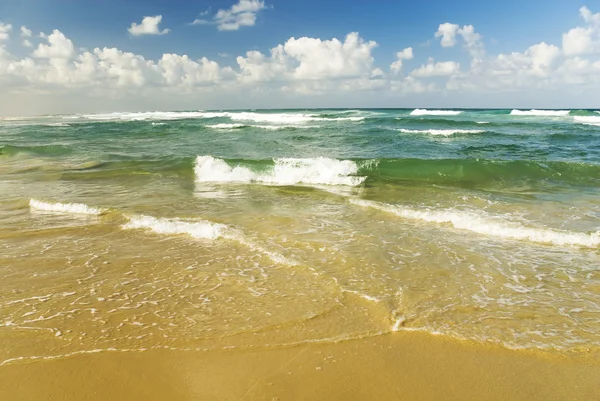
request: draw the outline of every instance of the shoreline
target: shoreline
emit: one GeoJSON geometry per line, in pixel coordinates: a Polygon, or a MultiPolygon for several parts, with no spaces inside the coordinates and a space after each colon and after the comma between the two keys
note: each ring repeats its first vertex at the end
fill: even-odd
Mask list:
{"type": "Polygon", "coordinates": [[[597,373],[600,369],[600,356],[596,353],[556,353],[528,350],[513,350],[497,345],[482,344],[419,332],[398,332],[364,339],[324,344],[308,344],[291,347],[261,350],[185,351],[156,350],[140,352],[105,352],[43,361],[14,363],[0,367],[0,399],[15,400],[53,399],[60,400],[99,400],[116,399],[139,400],[350,400],[493,400],[588,400],[600,398],[600,389],[597,373]]]}

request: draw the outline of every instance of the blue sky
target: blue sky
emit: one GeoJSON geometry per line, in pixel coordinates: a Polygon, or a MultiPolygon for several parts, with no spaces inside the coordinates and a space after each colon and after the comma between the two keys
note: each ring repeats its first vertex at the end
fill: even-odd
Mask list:
{"type": "MultiPolygon", "coordinates": [[[[562,107],[567,88],[574,103],[588,103],[581,106],[596,107],[593,90],[600,82],[592,77],[589,82],[568,78],[575,67],[580,77],[594,75],[600,55],[600,4],[596,1],[565,0],[484,2],[480,0],[411,2],[395,1],[366,2],[362,1],[200,0],[196,1],[138,0],[104,0],[100,2],[67,0],[0,0],[0,19],[7,36],[0,43],[0,66],[0,82],[9,88],[0,99],[0,106],[10,107],[7,91],[18,98],[83,96],[90,101],[90,106],[113,104],[129,108],[148,95],[149,87],[165,92],[164,103],[152,106],[168,108],[183,105],[181,86],[185,82],[190,105],[228,107],[252,107],[251,100],[267,107],[281,103],[291,106],[312,104],[342,107],[355,99],[353,106],[376,106],[409,105],[411,99],[420,106],[469,106],[468,99],[504,107],[517,92],[533,106],[562,107]],[[297,50],[297,54],[286,53],[286,61],[279,64],[271,62],[269,70],[243,69],[235,58],[255,49],[269,58],[271,48],[304,37],[324,42],[337,38],[342,44],[350,32],[357,32],[361,43],[377,42],[360,50],[362,55],[341,54],[338,67],[318,66],[329,58],[336,59],[325,51],[309,58],[303,52],[314,52],[313,43],[296,44],[312,50],[297,50]],[[190,60],[207,59],[218,64],[219,72],[212,73],[211,86],[206,78],[190,80],[181,75],[167,83],[169,71],[137,71],[126,77],[113,73],[124,60],[106,59],[107,55],[94,55],[94,48],[114,48],[157,63],[165,54],[188,55],[190,60]],[[232,11],[236,5],[244,12],[250,11],[252,22],[234,29],[220,30],[216,18],[219,10],[232,11]],[[84,75],[74,66],[86,51],[101,61],[116,66],[110,73],[98,70],[98,75],[84,75]],[[38,51],[39,44],[53,46],[47,39],[55,29],[72,45],[73,51],[38,51]],[[136,35],[129,31],[133,23],[141,24],[144,17],[161,17],[155,31],[136,35]],[[410,47],[413,56],[402,60],[402,69],[390,73],[390,65],[397,60],[396,53],[410,47]],[[446,46],[442,45],[443,36],[436,33],[443,22],[456,26],[446,46]],[[523,78],[497,88],[494,77],[512,74],[523,78]],[[552,46],[534,54],[526,49],[542,43],[552,46]],[[293,73],[299,62],[306,73],[314,65],[315,75],[293,73]],[[247,105],[236,98],[253,90],[247,105]],[[564,35],[576,28],[569,45],[563,43],[564,35]],[[498,62],[498,55],[517,54],[511,60],[498,62]],[[420,66],[432,64],[428,71],[415,72],[420,66]],[[83,82],[96,81],[86,92],[83,82]],[[31,30],[31,35],[22,35],[21,26],[31,30]],[[456,105],[447,100],[450,92],[456,100],[456,105]],[[208,22],[191,25],[197,18],[208,22]],[[524,83],[529,76],[532,82],[531,88],[524,83]],[[486,91],[476,91],[472,87],[486,87],[486,91]],[[338,98],[342,86],[347,93],[338,98]],[[436,65],[439,61],[457,64],[436,65]],[[178,102],[169,102],[170,97],[178,98],[178,102]],[[479,48],[477,55],[469,49],[479,48]]],[[[194,65],[198,77],[208,72],[194,65]]],[[[44,110],[43,101],[37,101],[36,110],[44,110]]]]}

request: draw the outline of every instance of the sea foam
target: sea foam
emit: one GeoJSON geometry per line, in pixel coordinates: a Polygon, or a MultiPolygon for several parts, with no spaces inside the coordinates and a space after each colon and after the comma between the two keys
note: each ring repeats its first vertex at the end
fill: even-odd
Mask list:
{"type": "Polygon", "coordinates": [[[149,216],[141,216],[129,217],[129,222],[122,226],[125,229],[148,229],[158,234],[169,234],[173,235],[180,234],[185,234],[197,239],[216,239],[222,236],[226,228],[225,225],[204,221],[187,221],[176,219],[157,218],[149,216]]]}
{"type": "Polygon", "coordinates": [[[575,123],[579,123],[587,125],[599,126],[600,124],[600,116],[573,116],[575,123]]]}
{"type": "Polygon", "coordinates": [[[366,177],[355,176],[358,171],[358,166],[354,161],[330,159],[322,157],[301,159],[295,158],[282,158],[274,159],[274,165],[266,172],[256,172],[244,166],[230,166],[226,161],[210,156],[197,156],[195,170],[196,182],[202,182],[261,183],[273,185],[290,185],[303,184],[356,186],[365,181],[366,177]]]}
{"type": "Polygon", "coordinates": [[[600,243],[600,231],[591,234],[565,231],[545,228],[535,228],[527,227],[519,223],[498,219],[481,214],[450,209],[444,210],[433,210],[429,209],[421,210],[406,207],[359,199],[350,199],[351,203],[359,206],[372,208],[396,215],[403,218],[441,224],[449,224],[455,228],[469,231],[479,234],[509,239],[524,240],[540,243],[547,243],[562,246],[598,247],[600,243]]]}
{"type": "Polygon", "coordinates": [[[247,247],[256,252],[262,253],[278,264],[283,264],[291,266],[297,265],[297,263],[276,252],[272,251],[252,240],[238,230],[231,228],[226,225],[203,220],[185,220],[174,218],[156,218],[151,216],[142,215],[138,216],[129,216],[129,222],[121,226],[124,230],[134,229],[146,229],[157,234],[166,235],[186,235],[196,239],[202,239],[215,240],[221,238],[235,241],[247,247]]]}
{"type": "Polygon", "coordinates": [[[523,110],[513,109],[510,114],[514,116],[529,116],[552,117],[556,117],[567,116],[570,112],[570,110],[539,110],[535,109],[527,110],[523,110]]]}
{"type": "Polygon", "coordinates": [[[97,208],[88,206],[84,204],[74,203],[55,203],[45,202],[33,199],[30,199],[29,204],[31,209],[39,211],[69,214],[92,215],[100,215],[106,212],[106,209],[97,208]]]}
{"type": "Polygon", "coordinates": [[[480,130],[475,130],[453,129],[439,129],[417,130],[404,129],[400,129],[397,131],[404,133],[412,134],[413,133],[434,135],[435,136],[450,136],[458,134],[476,134],[483,133],[486,131],[480,130]]]}
{"type": "Polygon", "coordinates": [[[419,109],[415,109],[409,114],[412,116],[432,115],[434,116],[438,115],[439,116],[453,116],[458,115],[462,113],[462,111],[452,110],[437,110],[419,109]]]}

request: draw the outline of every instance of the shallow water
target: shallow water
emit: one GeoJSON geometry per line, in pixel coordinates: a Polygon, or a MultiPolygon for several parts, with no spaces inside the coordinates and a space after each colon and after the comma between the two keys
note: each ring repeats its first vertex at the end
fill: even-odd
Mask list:
{"type": "Polygon", "coordinates": [[[267,348],[306,342],[325,342],[372,336],[397,330],[420,330],[478,341],[499,343],[509,347],[572,351],[600,348],[600,114],[594,111],[428,110],[306,110],[120,113],[97,115],[53,116],[0,121],[0,339],[0,363],[107,350],[170,348],[177,349],[267,348]]]}

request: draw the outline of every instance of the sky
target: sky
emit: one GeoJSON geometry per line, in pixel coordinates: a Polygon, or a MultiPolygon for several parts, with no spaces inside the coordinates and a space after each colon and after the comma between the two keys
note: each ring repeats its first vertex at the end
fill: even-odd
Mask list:
{"type": "Polygon", "coordinates": [[[600,108],[600,0],[560,0],[450,1],[430,0],[426,2],[339,0],[104,0],[100,2],[69,0],[0,0],[0,116],[64,113],[156,110],[367,107],[484,108],[600,108]]]}

